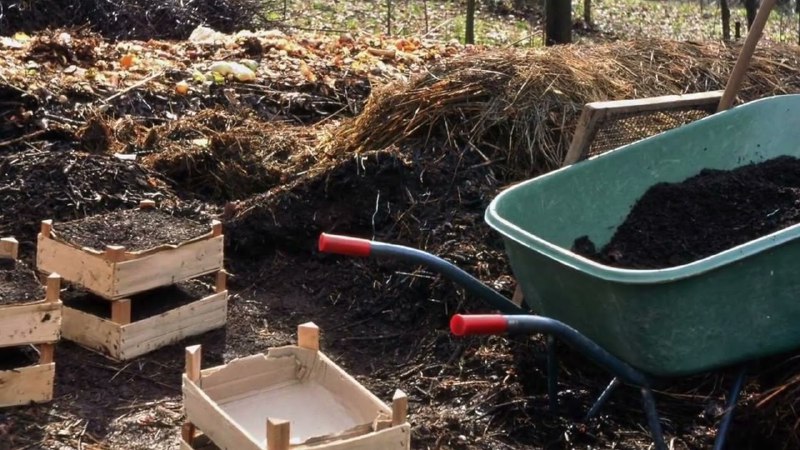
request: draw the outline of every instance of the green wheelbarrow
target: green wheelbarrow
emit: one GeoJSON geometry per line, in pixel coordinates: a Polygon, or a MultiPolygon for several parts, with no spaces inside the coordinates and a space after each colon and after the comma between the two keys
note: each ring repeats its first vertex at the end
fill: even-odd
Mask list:
{"type": "Polygon", "coordinates": [[[497,315],[456,315],[451,322],[451,331],[457,335],[536,332],[550,335],[548,357],[551,407],[556,399],[556,367],[552,338],[562,339],[608,370],[615,377],[588,413],[592,417],[620,384],[627,383],[640,387],[649,426],[657,448],[666,448],[650,387],[652,380],[696,374],[726,367],[741,366],[721,422],[714,448],[721,448],[745,377],[744,366],[752,360],[800,348],[800,272],[795,264],[800,258],[800,225],[796,225],[689,264],[656,270],[628,270],[603,265],[570,251],[576,237],[586,234],[601,247],[648,188],[659,182],[679,182],[705,169],[727,170],[785,155],[800,157],[800,95],[786,95],[755,101],[533,179],[507,189],[491,202],[485,217],[489,225],[501,233],[514,275],[522,288],[525,304],[520,307],[450,263],[420,250],[380,242],[322,234],[319,244],[320,252],[396,258],[432,267],[502,312],[497,315]]]}

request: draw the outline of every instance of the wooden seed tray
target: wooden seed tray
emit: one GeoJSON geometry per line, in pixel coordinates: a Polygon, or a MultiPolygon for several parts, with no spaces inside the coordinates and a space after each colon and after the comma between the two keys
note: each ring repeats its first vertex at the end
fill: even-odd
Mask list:
{"type": "Polygon", "coordinates": [[[188,337],[197,335],[226,326],[228,293],[225,283],[225,272],[221,271],[217,274],[216,292],[210,295],[159,314],[132,322],[130,299],[113,300],[110,320],[70,307],[68,302],[64,307],[63,315],[62,336],[66,339],[118,361],[128,360],[182,340],[188,337]]]}
{"type": "Polygon", "coordinates": [[[173,284],[223,269],[223,243],[222,224],[218,221],[212,221],[209,233],[176,245],[165,245],[149,250],[130,252],[123,247],[110,245],[103,251],[77,246],[60,238],[53,230],[53,220],[44,220],[38,237],[37,268],[46,273],[58,273],[67,281],[78,285],[108,299],[118,299],[155,288],[173,284]]]}
{"type": "MultiPolygon", "coordinates": [[[[0,305],[0,347],[7,347],[31,344],[41,344],[39,349],[43,356],[42,363],[52,362],[52,344],[60,340],[62,316],[62,304],[59,299],[61,280],[59,274],[51,274],[47,279],[44,298],[38,301],[14,302],[4,305],[0,305]]],[[[0,242],[0,258],[10,258],[16,260],[18,253],[18,242],[12,238],[2,238],[0,242]]]]}
{"type": "Polygon", "coordinates": [[[267,449],[272,450],[406,450],[410,448],[410,426],[406,420],[408,399],[401,391],[397,390],[390,408],[319,351],[319,330],[312,322],[299,326],[298,345],[270,349],[267,354],[259,354],[234,360],[225,365],[200,370],[200,345],[187,348],[186,372],[183,377],[184,406],[187,422],[182,431],[183,448],[191,448],[196,428],[200,430],[218,447],[245,450],[267,449]]]}

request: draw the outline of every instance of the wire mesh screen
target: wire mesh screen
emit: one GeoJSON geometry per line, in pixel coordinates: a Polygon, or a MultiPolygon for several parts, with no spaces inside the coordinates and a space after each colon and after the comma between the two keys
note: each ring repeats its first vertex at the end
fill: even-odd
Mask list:
{"type": "Polygon", "coordinates": [[[715,112],[716,105],[703,107],[693,106],[677,109],[658,111],[639,112],[616,114],[605,119],[600,126],[589,148],[588,156],[593,156],[672,129],[687,124],[705,117],[715,112]]]}

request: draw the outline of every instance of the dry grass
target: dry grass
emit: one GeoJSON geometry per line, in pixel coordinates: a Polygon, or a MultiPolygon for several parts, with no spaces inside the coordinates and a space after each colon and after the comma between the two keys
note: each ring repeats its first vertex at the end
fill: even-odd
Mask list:
{"type": "MultiPolygon", "coordinates": [[[[696,43],[655,40],[640,40],[592,46],[566,46],[544,50],[487,52],[455,58],[406,83],[394,83],[374,92],[360,115],[344,123],[327,142],[325,149],[329,154],[345,154],[383,148],[409,140],[425,140],[442,135],[458,146],[471,146],[483,152],[488,160],[504,160],[518,178],[553,169],[560,164],[571,140],[578,114],[585,102],[626,99],[723,89],[738,53],[738,47],[727,47],[718,43],[696,43]]],[[[745,100],[800,90],[800,76],[796,70],[800,53],[796,47],[773,45],[758,50],[740,96],[745,100]]]]}

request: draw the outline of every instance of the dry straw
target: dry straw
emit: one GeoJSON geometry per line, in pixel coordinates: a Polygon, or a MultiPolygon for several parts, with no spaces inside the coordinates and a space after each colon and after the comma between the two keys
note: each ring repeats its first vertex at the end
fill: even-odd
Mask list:
{"type": "MultiPolygon", "coordinates": [[[[325,144],[324,150],[333,155],[381,149],[410,140],[426,141],[433,137],[443,137],[461,146],[474,146],[492,159],[505,161],[518,177],[554,169],[559,165],[568,147],[580,109],[586,102],[637,98],[723,89],[739,50],[739,45],[728,46],[718,43],[677,42],[653,39],[588,46],[564,46],[542,50],[485,52],[456,58],[443,63],[407,83],[399,82],[382,87],[374,92],[360,115],[344,123],[325,144]]],[[[800,78],[796,69],[800,52],[796,47],[774,45],[758,49],[739,97],[748,100],[800,90],[800,78]]]]}

